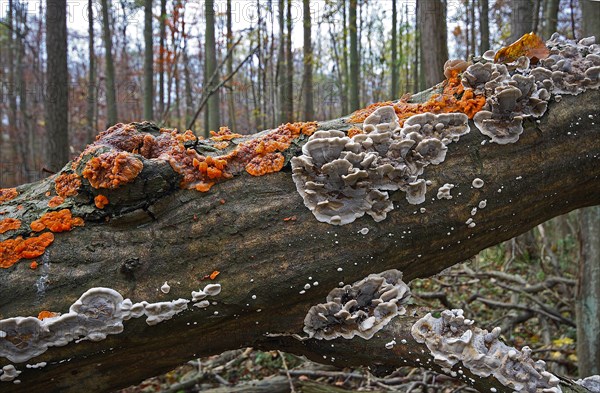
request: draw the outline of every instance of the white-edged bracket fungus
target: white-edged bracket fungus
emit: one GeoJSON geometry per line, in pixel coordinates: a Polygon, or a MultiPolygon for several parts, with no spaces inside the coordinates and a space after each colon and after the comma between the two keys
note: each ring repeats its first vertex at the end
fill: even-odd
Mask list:
{"type": "Polygon", "coordinates": [[[527,57],[523,56],[510,64],[477,63],[468,67],[462,75],[462,85],[486,96],[486,104],[472,119],[481,133],[491,138],[491,141],[500,144],[515,143],[523,131],[522,121],[526,118],[539,118],[545,113],[551,94],[558,102],[561,94],[577,95],[588,89],[598,89],[600,85],[600,45],[596,44],[594,37],[584,38],[577,43],[566,39],[555,33],[546,43],[550,54],[533,67],[527,57]]]}
{"type": "Polygon", "coordinates": [[[427,165],[437,165],[442,163],[446,157],[447,145],[469,132],[468,117],[461,113],[446,113],[438,115],[427,113],[412,116],[405,121],[404,128],[400,128],[395,110],[391,105],[377,108],[364,122],[365,134],[358,134],[350,138],[339,130],[316,131],[302,148],[303,155],[291,159],[294,183],[305,204],[319,221],[337,225],[348,224],[368,213],[376,222],[384,220],[393,207],[388,192],[399,190],[406,192],[406,200],[413,205],[425,202],[426,184],[425,179],[419,179],[427,165]]]}
{"type": "Polygon", "coordinates": [[[453,198],[451,194],[450,195],[451,190],[455,187],[454,184],[446,183],[438,189],[437,195],[437,199],[451,199],[453,198]]]}
{"type": "Polygon", "coordinates": [[[70,307],[69,312],[61,315],[41,320],[35,317],[16,317],[0,320],[0,330],[5,333],[0,339],[0,356],[16,363],[25,362],[45,352],[49,347],[66,345],[70,342],[84,340],[97,341],[105,339],[107,335],[121,333],[123,329],[123,321],[145,315],[147,324],[152,326],[171,317],[187,309],[188,299],[178,299],[173,301],[154,303],[142,302],[134,304],[130,299],[124,299],[120,293],[110,288],[97,287],[88,290],[70,307]]]}
{"type": "Polygon", "coordinates": [[[402,315],[406,312],[403,306],[408,300],[410,296],[410,291],[408,287],[402,280],[402,272],[395,270],[390,270],[377,274],[373,274],[351,285],[333,289],[326,298],[327,302],[311,307],[304,320],[304,331],[312,338],[330,340],[340,337],[351,339],[355,336],[369,339],[395,316],[402,315]]]}
{"type": "Polygon", "coordinates": [[[477,189],[482,188],[484,186],[484,182],[483,180],[479,178],[475,178],[472,182],[472,186],[477,189]]]}
{"type": "Polygon", "coordinates": [[[473,321],[465,318],[462,310],[444,310],[439,318],[434,318],[430,313],[416,322],[411,329],[412,336],[419,343],[424,343],[434,357],[434,362],[442,367],[448,373],[452,367],[459,362],[473,374],[482,377],[492,376],[509,389],[520,392],[535,393],[557,393],[561,391],[558,378],[545,370],[545,361],[539,360],[534,362],[530,357],[531,351],[528,347],[523,347],[522,352],[505,344],[499,339],[501,330],[498,326],[490,332],[473,326],[473,321]]]}

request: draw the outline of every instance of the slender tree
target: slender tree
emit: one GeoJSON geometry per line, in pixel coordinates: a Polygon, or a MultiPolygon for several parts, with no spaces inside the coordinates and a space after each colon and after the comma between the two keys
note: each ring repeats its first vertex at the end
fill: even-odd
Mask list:
{"type": "Polygon", "coordinates": [[[284,0],[279,0],[278,3],[279,8],[278,12],[279,38],[279,45],[277,61],[277,71],[279,95],[279,122],[283,123],[287,121],[287,99],[286,94],[287,90],[286,83],[286,44],[285,19],[285,4],[284,0]]]}
{"type": "Polygon", "coordinates": [[[348,34],[347,11],[347,0],[341,0],[342,16],[342,65],[343,84],[342,105],[342,115],[345,115],[349,113],[349,78],[348,55],[348,34]]]}
{"type": "Polygon", "coordinates": [[[46,112],[47,147],[45,164],[50,171],[57,171],[69,160],[68,121],[68,79],[67,56],[66,0],[50,0],[47,2],[46,19],[47,76],[48,81],[45,104],[46,112]]]}
{"type": "Polygon", "coordinates": [[[153,51],[153,17],[152,12],[153,4],[153,0],[145,0],[144,7],[144,14],[145,18],[144,23],[144,39],[145,43],[144,56],[144,101],[143,115],[145,120],[151,120],[154,118],[153,109],[154,94],[153,81],[154,76],[153,69],[153,51]]]}
{"type": "Polygon", "coordinates": [[[480,30],[480,53],[482,54],[490,49],[490,39],[489,16],[489,0],[480,0],[480,24],[479,22],[480,30]]]}
{"type": "MultiPolygon", "coordinates": [[[[600,205],[579,210],[580,232],[580,249],[579,274],[576,308],[577,322],[577,349],[579,376],[583,377],[600,374],[600,338],[598,334],[600,328],[600,205]]],[[[583,35],[600,37],[600,2],[587,0],[582,0],[583,29],[583,35]]]]}
{"type": "Polygon", "coordinates": [[[287,0],[286,21],[286,28],[287,28],[285,49],[286,51],[286,96],[285,94],[286,102],[286,121],[290,122],[294,120],[294,62],[292,43],[292,29],[293,25],[292,14],[292,0],[287,0]]]}
{"type": "Polygon", "coordinates": [[[557,30],[558,14],[560,4],[560,0],[547,0],[545,4],[544,15],[545,22],[544,24],[543,35],[546,40],[557,30]]]}
{"type": "Polygon", "coordinates": [[[161,0],[160,7],[159,32],[159,49],[158,72],[158,97],[158,116],[161,120],[165,113],[165,101],[164,103],[165,92],[164,88],[165,82],[165,65],[166,61],[165,57],[166,49],[165,45],[166,37],[166,21],[167,17],[166,4],[166,0],[161,0]]]}
{"type": "MultiPolygon", "coordinates": [[[[226,8],[227,50],[231,52],[233,45],[233,40],[232,17],[232,7],[231,0],[226,0],[226,8]]],[[[234,130],[237,130],[236,115],[233,90],[231,88],[228,94],[228,107],[229,123],[234,130]]],[[[233,73],[233,52],[227,59],[226,68],[227,66],[227,74],[230,75],[233,73]]]]}
{"type": "Polygon", "coordinates": [[[105,51],[105,77],[107,108],[107,124],[110,125],[117,123],[118,114],[116,101],[115,74],[114,62],[112,52],[112,36],[110,27],[109,8],[108,0],[101,0],[103,20],[103,35],[105,51]]]}
{"type": "Polygon", "coordinates": [[[87,142],[91,143],[94,137],[96,130],[95,114],[97,105],[96,98],[97,85],[96,84],[96,61],[94,44],[95,46],[95,36],[94,25],[93,0],[88,0],[88,54],[89,58],[88,87],[88,96],[86,117],[87,121],[87,142]]]}
{"type": "Polygon", "coordinates": [[[216,86],[219,82],[217,65],[215,35],[215,21],[214,0],[206,0],[205,4],[206,28],[205,33],[205,49],[206,57],[205,88],[208,89],[207,93],[210,94],[207,105],[208,121],[205,128],[206,135],[210,130],[214,130],[218,131],[220,124],[220,106],[219,108],[220,97],[219,92],[216,86]]]}
{"type": "Polygon", "coordinates": [[[398,44],[397,33],[397,4],[396,0],[392,0],[392,27],[391,37],[392,35],[391,44],[391,90],[390,94],[392,99],[396,99],[398,95],[398,75],[397,48],[398,44]]]}
{"type": "Polygon", "coordinates": [[[350,110],[354,111],[360,108],[359,88],[360,84],[360,70],[358,48],[357,25],[357,0],[350,0],[349,23],[350,45],[350,110]]]}
{"type": "Polygon", "coordinates": [[[418,15],[419,25],[422,27],[420,31],[421,54],[423,77],[427,86],[432,86],[444,80],[443,69],[444,64],[448,59],[448,55],[446,25],[446,8],[443,0],[428,0],[419,2],[418,15]]]}
{"type": "Polygon", "coordinates": [[[512,0],[511,25],[510,41],[513,42],[517,40],[525,34],[531,32],[533,25],[533,15],[534,5],[533,0],[512,0]]]}
{"type": "Polygon", "coordinates": [[[303,61],[304,65],[304,75],[303,79],[304,85],[303,89],[304,99],[304,120],[310,120],[314,118],[313,89],[313,52],[311,35],[312,31],[311,26],[311,19],[310,0],[303,0],[303,14],[304,42],[304,57],[303,61]]]}

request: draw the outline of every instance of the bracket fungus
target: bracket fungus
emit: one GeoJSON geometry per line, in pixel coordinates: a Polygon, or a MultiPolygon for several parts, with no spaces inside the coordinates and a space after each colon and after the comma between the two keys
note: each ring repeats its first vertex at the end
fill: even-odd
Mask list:
{"type": "Polygon", "coordinates": [[[588,89],[598,89],[600,85],[600,45],[595,44],[595,39],[591,37],[582,39],[578,43],[562,38],[556,33],[544,44],[537,36],[530,34],[524,36],[514,44],[499,51],[494,58],[497,63],[477,63],[468,67],[462,75],[462,83],[465,88],[472,89],[477,93],[486,95],[486,103],[473,117],[476,127],[493,142],[500,144],[515,143],[523,131],[523,120],[527,118],[540,118],[546,111],[548,102],[553,94],[558,101],[558,95],[563,94],[577,95],[588,89]]]}
{"type": "Polygon", "coordinates": [[[398,190],[406,192],[406,200],[413,205],[425,202],[426,182],[419,178],[427,165],[439,165],[445,160],[447,145],[469,132],[467,115],[460,113],[438,114],[426,113],[413,116],[404,122],[404,127],[400,128],[394,108],[388,105],[377,109],[365,119],[364,133],[348,137],[341,130],[316,131],[302,147],[303,155],[291,159],[294,183],[305,204],[319,221],[337,225],[349,224],[367,213],[377,222],[386,218],[387,213],[394,208],[387,192],[398,190]]]}
{"type": "Polygon", "coordinates": [[[418,343],[424,343],[434,357],[434,361],[448,372],[459,362],[473,374],[482,377],[494,376],[503,385],[515,391],[533,393],[549,392],[560,393],[559,379],[545,370],[545,362],[539,360],[534,362],[531,358],[531,351],[527,346],[520,351],[503,343],[499,338],[501,330],[498,326],[490,332],[472,326],[474,321],[465,318],[461,309],[443,311],[440,318],[435,318],[429,313],[412,325],[411,334],[418,343]]]}
{"type": "Polygon", "coordinates": [[[340,337],[347,339],[357,336],[367,339],[372,338],[375,333],[380,330],[393,318],[406,312],[403,306],[408,300],[410,296],[410,291],[408,287],[402,280],[402,272],[395,270],[390,270],[377,274],[373,274],[351,285],[346,285],[342,288],[335,288],[328,295],[325,303],[311,307],[304,320],[304,331],[312,338],[330,340],[340,337]]]}

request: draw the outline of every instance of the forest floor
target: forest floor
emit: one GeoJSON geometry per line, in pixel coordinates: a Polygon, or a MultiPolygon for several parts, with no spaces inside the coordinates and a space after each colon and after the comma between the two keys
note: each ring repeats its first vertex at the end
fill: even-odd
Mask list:
{"type": "MultiPolygon", "coordinates": [[[[410,283],[414,303],[429,308],[434,314],[445,309],[463,308],[467,318],[475,319],[479,327],[490,330],[495,326],[502,326],[502,337],[507,344],[520,348],[526,345],[532,348],[534,357],[546,361],[549,371],[572,377],[577,375],[575,308],[575,291],[578,266],[578,253],[576,212],[540,225],[527,234],[481,252],[475,257],[428,279],[415,280],[410,283]]],[[[312,362],[302,357],[276,351],[264,352],[246,348],[191,361],[164,375],[147,379],[137,386],[124,389],[118,393],[265,392],[342,392],[355,391],[384,392],[393,391],[423,393],[478,392],[460,381],[422,369],[403,367],[384,378],[374,377],[367,368],[343,369],[312,362]]]]}

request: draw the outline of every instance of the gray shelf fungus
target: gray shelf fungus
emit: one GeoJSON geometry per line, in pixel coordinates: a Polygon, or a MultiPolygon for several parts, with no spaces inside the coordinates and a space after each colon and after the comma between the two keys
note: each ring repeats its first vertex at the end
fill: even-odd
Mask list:
{"type": "Polygon", "coordinates": [[[598,89],[600,85],[600,45],[596,44],[594,37],[584,38],[577,43],[566,39],[555,33],[546,44],[550,51],[550,55],[532,67],[528,58],[524,56],[509,64],[477,63],[468,67],[462,76],[462,83],[465,88],[473,89],[477,94],[485,94],[486,103],[481,111],[477,112],[473,118],[474,123],[481,133],[491,138],[491,141],[500,144],[515,143],[523,131],[522,121],[526,118],[540,118],[546,111],[548,102],[553,94],[558,102],[561,94],[577,95],[588,89],[598,89]]]}
{"type": "Polygon", "coordinates": [[[411,329],[411,334],[416,341],[426,345],[434,357],[434,362],[448,372],[459,362],[473,374],[482,377],[492,376],[505,386],[515,391],[531,393],[557,393],[561,391],[558,378],[545,370],[545,361],[539,360],[534,362],[531,358],[531,349],[523,346],[522,351],[508,346],[499,340],[500,328],[496,327],[490,332],[473,326],[473,321],[465,318],[462,310],[444,310],[438,319],[429,314],[417,321],[411,329]]]}
{"type": "Polygon", "coordinates": [[[25,362],[45,352],[50,347],[66,345],[73,341],[78,342],[82,340],[99,341],[104,339],[109,335],[122,333],[123,329],[123,321],[144,316],[148,325],[154,325],[162,321],[169,319],[188,308],[189,300],[185,299],[154,303],[142,302],[134,304],[130,299],[124,299],[120,293],[110,288],[97,287],[88,290],[71,306],[68,313],[41,320],[35,317],[17,317],[0,320],[0,330],[4,333],[0,340],[0,356],[16,363],[25,362]]]}
{"type": "Polygon", "coordinates": [[[404,306],[410,297],[410,291],[408,287],[402,280],[402,272],[395,270],[389,270],[378,274],[373,274],[351,285],[333,289],[326,298],[327,302],[311,307],[304,320],[304,331],[312,338],[330,340],[340,337],[351,339],[356,335],[365,339],[371,339],[374,334],[385,326],[394,316],[406,314],[404,306]]]}
{"type": "Polygon", "coordinates": [[[344,132],[336,130],[316,131],[302,148],[303,155],[292,158],[293,181],[305,204],[319,221],[335,225],[346,225],[367,214],[377,222],[384,220],[393,208],[388,192],[400,190],[405,192],[407,201],[411,204],[424,203],[427,189],[426,181],[419,178],[427,165],[437,165],[442,163],[446,157],[447,145],[470,131],[467,116],[460,113],[438,114],[425,113],[413,116],[406,120],[403,129],[399,127],[398,119],[393,106],[385,106],[378,109],[363,122],[363,129],[366,133],[348,137],[344,132]]]}
{"type": "Polygon", "coordinates": [[[593,393],[600,393],[600,375],[595,375],[587,377],[586,378],[575,381],[578,385],[585,387],[588,390],[593,393]]]}

